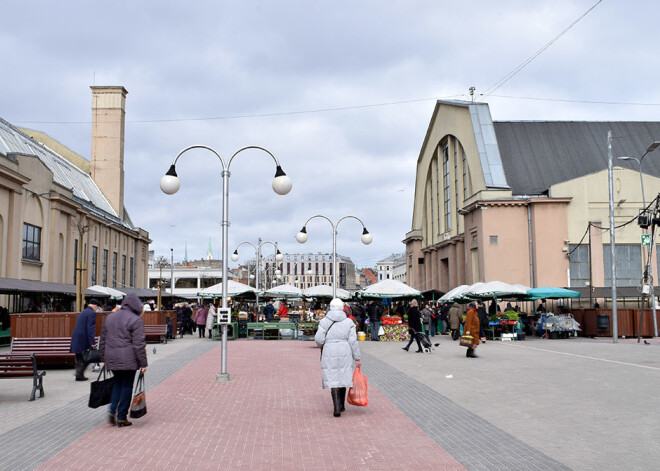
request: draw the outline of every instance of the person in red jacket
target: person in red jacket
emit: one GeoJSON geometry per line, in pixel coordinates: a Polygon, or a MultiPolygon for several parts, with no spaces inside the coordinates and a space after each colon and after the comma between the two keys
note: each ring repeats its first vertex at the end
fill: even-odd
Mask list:
{"type": "Polygon", "coordinates": [[[288,306],[286,302],[287,301],[282,301],[280,307],[278,311],[278,314],[280,318],[289,316],[288,315],[288,306]]]}

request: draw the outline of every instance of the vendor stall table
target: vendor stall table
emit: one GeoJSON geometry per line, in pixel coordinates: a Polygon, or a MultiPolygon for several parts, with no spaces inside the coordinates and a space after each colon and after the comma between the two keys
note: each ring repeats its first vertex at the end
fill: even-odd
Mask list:
{"type": "MultiPolygon", "coordinates": [[[[227,339],[238,339],[238,323],[234,322],[226,325],[228,325],[227,339]]],[[[221,326],[224,324],[214,323],[212,326],[212,337],[214,340],[221,339],[222,335],[222,331],[221,326]]]]}

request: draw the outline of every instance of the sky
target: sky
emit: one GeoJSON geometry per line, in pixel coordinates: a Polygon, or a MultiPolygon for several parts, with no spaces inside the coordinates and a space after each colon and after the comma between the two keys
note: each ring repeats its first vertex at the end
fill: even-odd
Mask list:
{"type": "MultiPolygon", "coordinates": [[[[186,246],[189,260],[206,256],[210,240],[215,258],[221,258],[222,167],[215,154],[201,150],[186,152],[176,165],[182,188],[172,197],[160,192],[159,181],[181,149],[198,144],[212,147],[226,160],[243,146],[263,146],[275,155],[294,184],[286,197],[273,193],[274,161],[263,151],[244,151],[232,162],[229,189],[229,253],[242,241],[273,240],[284,253],[332,253],[332,225],[316,218],[306,227],[310,239],[301,246],[294,237],[309,217],[320,213],[334,222],[347,215],[359,217],[373,236],[373,244],[362,245],[360,222],[347,218],[337,225],[337,253],[350,257],[357,267],[373,267],[378,260],[406,250],[402,240],[411,229],[416,163],[437,99],[470,99],[469,87],[475,87],[475,100],[488,102],[494,120],[657,120],[660,109],[659,2],[640,0],[466,0],[200,1],[128,0],[110,2],[30,0],[4,3],[0,47],[3,64],[0,116],[14,125],[43,131],[89,160],[91,141],[91,85],[126,87],[125,204],[133,223],[149,232],[155,254],[182,260],[186,246]],[[497,88],[501,80],[534,56],[530,62],[497,88]]],[[[239,264],[254,256],[254,249],[244,244],[239,251],[239,264]]],[[[265,243],[263,254],[274,251],[265,243]]]]}

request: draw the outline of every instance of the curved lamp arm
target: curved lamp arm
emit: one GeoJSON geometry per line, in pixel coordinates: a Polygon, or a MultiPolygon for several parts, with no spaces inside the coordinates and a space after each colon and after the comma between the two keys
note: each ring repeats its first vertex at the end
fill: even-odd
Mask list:
{"type": "Polygon", "coordinates": [[[272,187],[277,194],[284,195],[289,193],[292,187],[292,183],[290,179],[282,169],[278,159],[268,150],[259,146],[246,146],[235,152],[230,158],[226,169],[228,170],[235,157],[240,153],[246,150],[253,149],[262,150],[272,157],[276,165],[276,172],[273,180],[272,187]]]}
{"type": "Polygon", "coordinates": [[[238,256],[238,249],[241,245],[245,244],[249,244],[255,249],[255,253],[258,249],[257,246],[253,243],[249,241],[241,241],[236,247],[231,257],[233,261],[238,261],[239,257],[238,256]]]}
{"type": "Polygon", "coordinates": [[[160,183],[160,187],[163,192],[170,195],[176,193],[180,187],[180,181],[176,172],[176,163],[181,156],[188,151],[194,149],[202,149],[209,150],[219,158],[223,168],[223,172],[227,170],[224,160],[219,153],[209,146],[201,145],[194,145],[185,148],[176,156],[168,171],[166,173],[161,179],[160,183]]]}

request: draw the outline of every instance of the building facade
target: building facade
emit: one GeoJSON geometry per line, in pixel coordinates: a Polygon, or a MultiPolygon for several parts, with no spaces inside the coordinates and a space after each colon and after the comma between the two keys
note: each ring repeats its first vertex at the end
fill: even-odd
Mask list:
{"type": "Polygon", "coordinates": [[[0,119],[0,277],[67,284],[74,284],[81,275],[84,286],[99,285],[115,287],[146,287],[147,280],[149,233],[133,224],[124,206],[123,162],[125,106],[126,90],[122,87],[92,87],[92,160],[87,161],[43,133],[20,129],[0,119]]]}
{"type": "MultiPolygon", "coordinates": [[[[271,284],[288,284],[303,289],[319,285],[332,285],[333,266],[332,259],[332,254],[324,253],[306,253],[302,254],[283,254],[283,261],[276,262],[274,254],[264,257],[263,267],[266,285],[269,289],[271,284]],[[273,280],[271,267],[275,267],[281,271],[281,277],[279,281],[273,280]]],[[[359,289],[359,280],[356,280],[356,274],[355,265],[349,257],[337,254],[337,287],[351,291],[359,289]]]]}
{"type": "Polygon", "coordinates": [[[393,254],[388,257],[377,262],[376,267],[378,275],[378,281],[381,281],[391,279],[396,279],[404,283],[406,282],[406,267],[405,260],[406,258],[405,253],[396,253],[398,254],[393,254]]]}
{"type": "MultiPolygon", "coordinates": [[[[617,286],[638,286],[642,276],[643,249],[640,245],[641,229],[633,222],[642,205],[640,174],[634,162],[619,160],[618,156],[640,157],[651,143],[660,139],[660,122],[493,122],[487,103],[438,101],[417,162],[415,197],[411,230],[405,236],[408,285],[421,290],[436,289],[447,291],[461,284],[496,280],[536,287],[544,286],[590,288],[612,285],[609,229],[608,130],[614,134],[613,194],[617,260],[617,286]]],[[[643,177],[647,203],[656,197],[660,182],[660,164],[648,159],[644,162],[643,177]]],[[[658,260],[654,260],[653,271],[658,274],[658,260]]]]}

